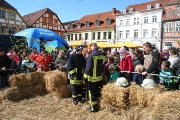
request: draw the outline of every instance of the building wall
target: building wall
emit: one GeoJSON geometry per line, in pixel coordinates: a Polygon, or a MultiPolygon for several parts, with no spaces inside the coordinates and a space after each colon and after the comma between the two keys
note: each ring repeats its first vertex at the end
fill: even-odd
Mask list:
{"type": "Polygon", "coordinates": [[[81,39],[85,40],[85,34],[88,33],[88,37],[87,42],[91,42],[89,43],[101,41],[102,42],[114,43],[114,39],[115,35],[114,32],[114,28],[108,28],[106,29],[97,29],[93,30],[79,31],[71,32],[67,32],[66,36],[67,41],[68,39],[68,37],[67,36],[70,35],[70,41],[74,41],[75,39],[75,34],[77,34],[77,40],[81,40],[79,38],[79,34],[81,34],[81,39]],[[108,39],[108,32],[111,32],[111,39],[108,39]],[[106,32],[106,39],[103,39],[103,33],[106,32]],[[98,32],[100,32],[100,39],[98,39],[98,32]],[[93,41],[93,33],[95,33],[95,38],[93,41]],[[71,40],[71,36],[73,33],[73,37],[71,40]]]}
{"type": "Polygon", "coordinates": [[[0,10],[4,10],[4,13],[5,17],[3,18],[0,17],[0,34],[6,34],[4,35],[14,34],[19,31],[23,30],[23,29],[27,28],[27,26],[25,22],[24,22],[22,18],[17,11],[6,8],[0,7],[0,10]],[[14,18],[12,19],[10,19],[11,15],[10,17],[9,13],[10,12],[14,13],[14,18]],[[4,27],[8,27],[6,29],[6,31],[4,27]],[[12,28],[15,28],[13,32],[12,28]]]}
{"type": "Polygon", "coordinates": [[[136,12],[129,14],[125,15],[127,14],[120,15],[116,17],[116,42],[125,41],[132,41],[138,43],[150,42],[154,44],[158,47],[160,47],[160,41],[159,39],[161,31],[161,27],[162,15],[163,10],[161,9],[156,9],[158,10],[153,10],[141,12],[136,12]],[[134,18],[139,18],[139,24],[134,24],[134,18]],[[138,30],[138,36],[136,39],[134,36],[134,30],[138,30]],[[152,35],[152,29],[156,29],[156,34],[153,38],[152,35]],[[157,20],[156,22],[152,22],[152,18],[153,16],[157,16],[157,20]],[[130,35],[129,38],[126,38],[126,30],[129,30],[130,35]],[[144,17],[148,17],[148,23],[144,23],[144,17]],[[130,25],[126,25],[126,20],[129,19],[130,19],[130,25]],[[144,37],[144,30],[147,30],[147,37],[144,37]],[[123,36],[121,39],[120,36],[120,31],[123,31],[123,36]],[[121,27],[120,23],[120,20],[123,20],[123,24],[121,27]]]}

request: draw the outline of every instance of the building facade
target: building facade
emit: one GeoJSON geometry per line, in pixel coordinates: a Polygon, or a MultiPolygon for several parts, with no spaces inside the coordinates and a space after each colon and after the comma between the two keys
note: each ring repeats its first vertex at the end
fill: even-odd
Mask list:
{"type": "Polygon", "coordinates": [[[43,28],[51,30],[55,32],[61,36],[64,37],[64,33],[66,33],[66,30],[60,20],[56,13],[55,13],[51,10],[48,8],[47,8],[40,10],[26,15],[22,17],[24,18],[24,19],[27,23],[29,28],[34,28],[36,27],[43,28]]]}
{"type": "Polygon", "coordinates": [[[168,0],[158,0],[156,1],[148,2],[140,4],[132,5],[128,6],[120,15],[117,15],[116,20],[116,42],[128,41],[132,41],[136,43],[141,44],[146,42],[150,42],[158,48],[160,49],[161,38],[160,37],[161,31],[161,27],[163,12],[164,11],[163,7],[168,0]]]}
{"type": "Polygon", "coordinates": [[[71,42],[71,41],[80,40],[85,40],[90,43],[95,42],[103,42],[114,43],[115,37],[115,26],[116,22],[115,22],[117,13],[118,14],[120,14],[120,11],[115,8],[113,8],[112,11],[100,13],[95,14],[87,15],[83,17],[79,20],[70,24],[70,26],[67,31],[67,40],[71,42]]]}
{"type": "Polygon", "coordinates": [[[27,24],[17,10],[12,6],[4,0],[0,0],[0,34],[7,35],[12,35],[19,31],[23,30],[23,29],[27,28],[27,24]]]}
{"type": "Polygon", "coordinates": [[[180,47],[180,3],[175,0],[170,0],[168,4],[166,5],[164,9],[165,9],[165,14],[163,15],[162,28],[162,48],[163,46],[180,47]]]}

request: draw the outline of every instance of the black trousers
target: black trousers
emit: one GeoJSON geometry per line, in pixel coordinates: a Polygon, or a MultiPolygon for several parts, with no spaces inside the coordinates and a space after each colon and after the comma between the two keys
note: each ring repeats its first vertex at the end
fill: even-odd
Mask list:
{"type": "Polygon", "coordinates": [[[8,78],[9,80],[9,73],[7,72],[0,71],[0,89],[3,88],[9,87],[8,78]]]}
{"type": "Polygon", "coordinates": [[[71,84],[72,94],[73,101],[74,100],[82,100],[82,85],[75,85],[71,84]]]}
{"type": "Polygon", "coordinates": [[[131,73],[123,72],[119,74],[121,74],[121,77],[123,77],[127,79],[129,83],[133,81],[133,75],[131,73]]]}
{"type": "Polygon", "coordinates": [[[91,110],[93,111],[98,109],[97,102],[97,98],[100,93],[100,91],[102,87],[102,80],[98,82],[89,82],[88,85],[89,92],[90,106],[91,110]]]}

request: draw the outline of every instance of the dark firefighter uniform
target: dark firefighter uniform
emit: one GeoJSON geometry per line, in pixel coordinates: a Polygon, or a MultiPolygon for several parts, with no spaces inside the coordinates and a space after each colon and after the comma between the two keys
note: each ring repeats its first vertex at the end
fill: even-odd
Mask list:
{"type": "Polygon", "coordinates": [[[68,60],[67,66],[70,76],[70,81],[72,92],[72,94],[73,102],[76,106],[78,103],[79,102],[83,103],[84,101],[82,99],[82,88],[83,78],[84,70],[86,65],[86,61],[84,56],[82,55],[84,54],[77,54],[77,52],[83,49],[83,46],[79,46],[76,48],[76,52],[75,52],[72,54],[70,56],[68,60]]]}
{"type": "MultiPolygon", "coordinates": [[[[103,72],[105,60],[105,56],[104,56],[103,52],[97,50],[99,49],[95,48],[94,48],[92,52],[88,57],[87,61],[84,75],[84,79],[83,79],[86,84],[88,80],[89,97],[90,99],[90,111],[92,112],[96,112],[98,111],[97,100],[97,92],[99,91],[99,87],[102,87],[103,72]]],[[[98,44],[94,43],[92,44],[96,44],[96,45],[98,44]]]]}

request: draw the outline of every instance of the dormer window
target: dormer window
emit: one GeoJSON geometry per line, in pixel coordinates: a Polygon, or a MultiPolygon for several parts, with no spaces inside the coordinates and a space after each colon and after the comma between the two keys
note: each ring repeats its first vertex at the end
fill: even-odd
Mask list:
{"type": "Polygon", "coordinates": [[[160,8],[160,4],[158,3],[156,3],[156,8],[160,8]]]}
{"type": "Polygon", "coordinates": [[[100,21],[98,20],[96,20],[96,26],[100,26],[100,21]]]}
{"type": "Polygon", "coordinates": [[[81,28],[81,23],[78,23],[78,28],[81,28]]]}
{"type": "Polygon", "coordinates": [[[73,24],[71,24],[70,27],[70,29],[73,29],[73,24]]]}
{"type": "Polygon", "coordinates": [[[133,8],[130,8],[129,13],[133,13],[133,8]]]}
{"type": "Polygon", "coordinates": [[[89,27],[90,26],[90,22],[88,20],[86,23],[86,27],[89,27]]]}
{"type": "Polygon", "coordinates": [[[123,10],[123,14],[126,14],[126,10],[123,10]]]}
{"type": "Polygon", "coordinates": [[[106,25],[110,25],[111,24],[111,20],[112,19],[108,18],[106,20],[106,25]]]}
{"type": "Polygon", "coordinates": [[[147,5],[147,10],[151,10],[151,5],[147,5]]]}

